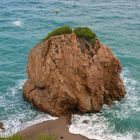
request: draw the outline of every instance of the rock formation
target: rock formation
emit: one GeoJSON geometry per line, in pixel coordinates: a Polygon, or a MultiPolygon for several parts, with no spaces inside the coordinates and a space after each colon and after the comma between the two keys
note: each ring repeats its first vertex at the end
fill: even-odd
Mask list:
{"type": "Polygon", "coordinates": [[[26,99],[30,102],[34,104],[38,109],[49,113],[52,115],[59,116],[68,114],[75,113],[99,112],[104,104],[110,105],[114,101],[120,101],[124,97],[125,93],[125,88],[122,80],[120,76],[121,70],[121,66],[119,61],[113,54],[110,48],[106,46],[101,44],[99,40],[96,40],[95,44],[93,45],[86,40],[82,38],[78,38],[73,32],[72,34],[68,34],[55,36],[43,42],[32,49],[29,55],[27,68],[27,72],[28,78],[24,85],[23,90],[23,94],[26,99]]]}

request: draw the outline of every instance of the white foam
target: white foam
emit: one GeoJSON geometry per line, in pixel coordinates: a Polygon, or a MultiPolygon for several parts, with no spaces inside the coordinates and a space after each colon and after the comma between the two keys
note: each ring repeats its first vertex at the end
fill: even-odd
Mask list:
{"type": "Polygon", "coordinates": [[[140,110],[138,103],[140,100],[138,97],[138,95],[135,87],[136,87],[137,82],[129,77],[129,72],[130,71],[126,70],[124,72],[123,70],[122,78],[123,78],[127,93],[125,97],[122,101],[123,102],[115,102],[113,106],[116,108],[114,109],[109,107],[105,105],[104,105],[102,113],[93,114],[87,115],[81,115],[83,116],[78,115],[74,115],[72,118],[72,123],[69,128],[69,131],[72,133],[76,134],[80,134],[89,138],[89,139],[106,140],[139,140],[140,138],[140,133],[130,132],[127,131],[123,133],[117,132],[115,130],[115,124],[111,123],[111,125],[109,121],[105,116],[105,111],[114,116],[114,120],[116,118],[121,120],[124,119],[124,120],[128,118],[129,117],[131,118],[132,111],[134,111],[135,112],[140,110]]]}
{"type": "Polygon", "coordinates": [[[104,132],[108,126],[107,122],[106,124],[107,121],[101,116],[96,115],[98,114],[91,114],[91,116],[85,115],[82,116],[78,115],[74,115],[72,119],[72,125],[70,125],[69,130],[71,133],[84,135],[85,136],[89,138],[90,139],[98,139],[103,140],[103,138],[101,137],[104,132]],[[83,122],[86,121],[86,123],[83,122]]]}
{"type": "MultiPolygon", "coordinates": [[[[115,132],[114,134],[115,128],[114,124],[110,126],[110,123],[108,119],[101,113],[96,113],[98,114],[90,114],[79,116],[81,115],[74,115],[72,118],[72,123],[69,128],[69,130],[71,133],[84,135],[90,139],[105,140],[136,140],[140,139],[140,134],[136,134],[133,132],[127,132],[123,134],[115,132]]],[[[122,119],[122,118],[126,119],[126,118],[131,116],[131,111],[139,111],[140,109],[138,106],[138,103],[140,99],[137,97],[136,89],[135,89],[137,82],[129,77],[129,71],[124,71],[122,75],[122,77],[125,83],[127,89],[127,94],[122,102],[115,102],[114,105],[117,109],[113,109],[105,105],[103,108],[104,113],[106,111],[116,117],[122,119]]],[[[15,114],[11,115],[10,116],[8,120],[3,120],[6,131],[3,133],[0,132],[1,137],[2,136],[8,136],[26,128],[29,126],[49,120],[57,119],[47,114],[41,113],[37,113],[36,115],[35,110],[28,109],[27,112],[18,113],[16,114],[17,116],[15,118],[15,114]],[[26,121],[25,118],[29,118],[26,121]],[[31,115],[31,117],[29,116],[27,115],[31,115]],[[33,121],[28,121],[31,120],[33,121]]],[[[19,95],[18,91],[21,90],[25,80],[19,80],[14,87],[10,89],[10,94],[6,93],[14,99],[19,95]]]]}
{"type": "Polygon", "coordinates": [[[11,94],[14,96],[17,92],[17,90],[22,90],[23,88],[24,82],[25,84],[26,79],[22,80],[19,80],[17,81],[15,86],[9,89],[11,94]]]}
{"type": "Polygon", "coordinates": [[[109,124],[105,117],[100,116],[96,114],[92,114],[89,118],[89,116],[85,116],[75,115],[73,116],[72,123],[69,128],[69,131],[74,134],[80,134],[84,136],[90,138],[88,139],[105,140],[139,140],[140,136],[140,134],[135,134],[138,136],[136,137],[134,136],[136,135],[131,132],[128,132],[124,134],[117,133],[113,134],[111,129],[113,129],[113,127],[109,126],[109,124]],[[89,123],[84,123],[82,122],[85,121],[89,123]]]}
{"type": "Polygon", "coordinates": [[[21,26],[23,24],[22,21],[18,20],[11,22],[16,26],[21,26]]]}
{"type": "Polygon", "coordinates": [[[19,120],[21,119],[15,118],[11,118],[8,120],[6,120],[3,122],[4,124],[5,131],[0,132],[0,136],[3,137],[8,137],[20,131],[25,129],[30,126],[40,123],[51,120],[53,120],[57,119],[57,117],[53,117],[47,114],[43,114],[41,115],[37,115],[32,121],[28,121],[23,123],[23,122],[19,120]]]}
{"type": "Polygon", "coordinates": [[[32,125],[44,122],[44,121],[53,120],[57,119],[57,117],[53,117],[50,115],[46,113],[37,112],[37,111],[30,108],[30,104],[28,104],[28,108],[27,106],[25,111],[24,108],[20,108],[13,110],[15,107],[15,105],[21,107],[22,104],[25,105],[24,103],[21,103],[19,98],[23,99],[22,98],[21,92],[18,91],[21,91],[24,84],[26,80],[18,80],[15,85],[14,87],[8,89],[7,93],[6,94],[5,93],[6,97],[2,97],[4,101],[3,103],[3,107],[5,107],[5,112],[9,112],[9,110],[15,111],[15,113],[9,114],[7,114],[3,120],[1,120],[4,124],[5,131],[0,131],[0,136],[3,137],[7,137],[16,133],[19,131],[23,130],[28,127],[32,125]],[[11,102],[11,104],[7,103],[10,102],[11,102]],[[6,98],[7,96],[8,98],[8,99],[6,98]]]}

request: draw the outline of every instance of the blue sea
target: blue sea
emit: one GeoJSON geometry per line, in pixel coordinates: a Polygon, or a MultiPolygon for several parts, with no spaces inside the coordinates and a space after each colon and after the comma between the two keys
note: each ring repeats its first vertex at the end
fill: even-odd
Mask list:
{"type": "Polygon", "coordinates": [[[105,105],[100,113],[94,114],[88,114],[80,116],[75,114],[72,118],[72,123],[69,128],[69,131],[76,134],[81,134],[89,138],[95,138],[99,140],[140,140],[140,0],[0,0],[0,122],[3,122],[6,130],[0,135],[5,136],[15,133],[33,124],[41,122],[46,120],[55,119],[55,118],[47,114],[36,111],[34,107],[23,99],[22,94],[22,87],[26,79],[26,67],[28,54],[32,47],[33,47],[53,29],[64,24],[74,27],[81,26],[88,26],[96,32],[99,39],[110,47],[115,55],[120,59],[123,69],[121,75],[125,83],[127,93],[124,99],[120,102],[116,102],[110,107],[105,105]],[[87,123],[83,123],[85,119],[87,123]]]}

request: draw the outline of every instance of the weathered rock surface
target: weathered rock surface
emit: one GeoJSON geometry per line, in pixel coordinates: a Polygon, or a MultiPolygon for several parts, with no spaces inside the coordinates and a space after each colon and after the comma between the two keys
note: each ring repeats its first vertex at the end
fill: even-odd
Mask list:
{"type": "Polygon", "coordinates": [[[102,108],[103,104],[107,104],[110,105],[113,101],[120,100],[124,97],[125,93],[125,88],[122,80],[120,76],[121,70],[121,66],[119,61],[113,54],[111,50],[107,46],[103,45],[97,40],[94,46],[84,39],[80,39],[74,34],[69,34],[65,35],[61,35],[53,37],[46,41],[38,45],[32,49],[29,55],[27,69],[28,80],[25,83],[23,89],[23,94],[27,100],[35,105],[39,109],[47,112],[52,115],[59,116],[68,114],[82,112],[80,113],[93,112],[99,112],[102,108]]]}

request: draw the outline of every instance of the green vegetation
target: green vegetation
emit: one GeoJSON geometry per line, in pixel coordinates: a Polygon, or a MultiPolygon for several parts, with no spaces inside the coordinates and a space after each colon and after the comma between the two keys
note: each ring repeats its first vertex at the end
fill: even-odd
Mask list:
{"type": "Polygon", "coordinates": [[[64,26],[58,28],[49,33],[43,40],[44,41],[48,39],[53,36],[64,34],[71,34],[72,33],[72,29],[68,26],[64,25],[64,26]]]}
{"type": "Polygon", "coordinates": [[[73,32],[78,36],[78,37],[87,39],[89,41],[94,44],[96,39],[96,35],[90,28],[86,27],[79,27],[75,28],[73,32]]]}
{"type": "Polygon", "coordinates": [[[0,140],[23,140],[21,136],[19,135],[14,135],[8,138],[0,138],[0,140]]]}
{"type": "MultiPolygon", "coordinates": [[[[42,135],[38,135],[36,139],[37,140],[57,140],[57,138],[56,137],[51,135],[47,135],[41,134],[42,135]]],[[[0,140],[27,140],[27,139],[22,138],[20,135],[13,135],[12,137],[6,138],[0,138],[0,140]]],[[[32,140],[33,139],[28,139],[28,140],[32,140]]]]}
{"type": "Polygon", "coordinates": [[[64,34],[71,34],[73,32],[80,38],[84,38],[93,44],[95,43],[96,39],[96,35],[90,28],[86,27],[78,27],[73,29],[73,30],[68,26],[64,25],[64,26],[58,28],[49,33],[43,40],[43,41],[47,40],[53,36],[64,34]]]}
{"type": "Polygon", "coordinates": [[[50,135],[49,136],[41,134],[41,136],[40,134],[37,138],[37,140],[57,140],[56,136],[50,135]]]}
{"type": "Polygon", "coordinates": [[[79,37],[82,37],[86,39],[92,39],[96,37],[96,35],[90,28],[86,27],[78,27],[74,29],[74,33],[79,37]]]}

